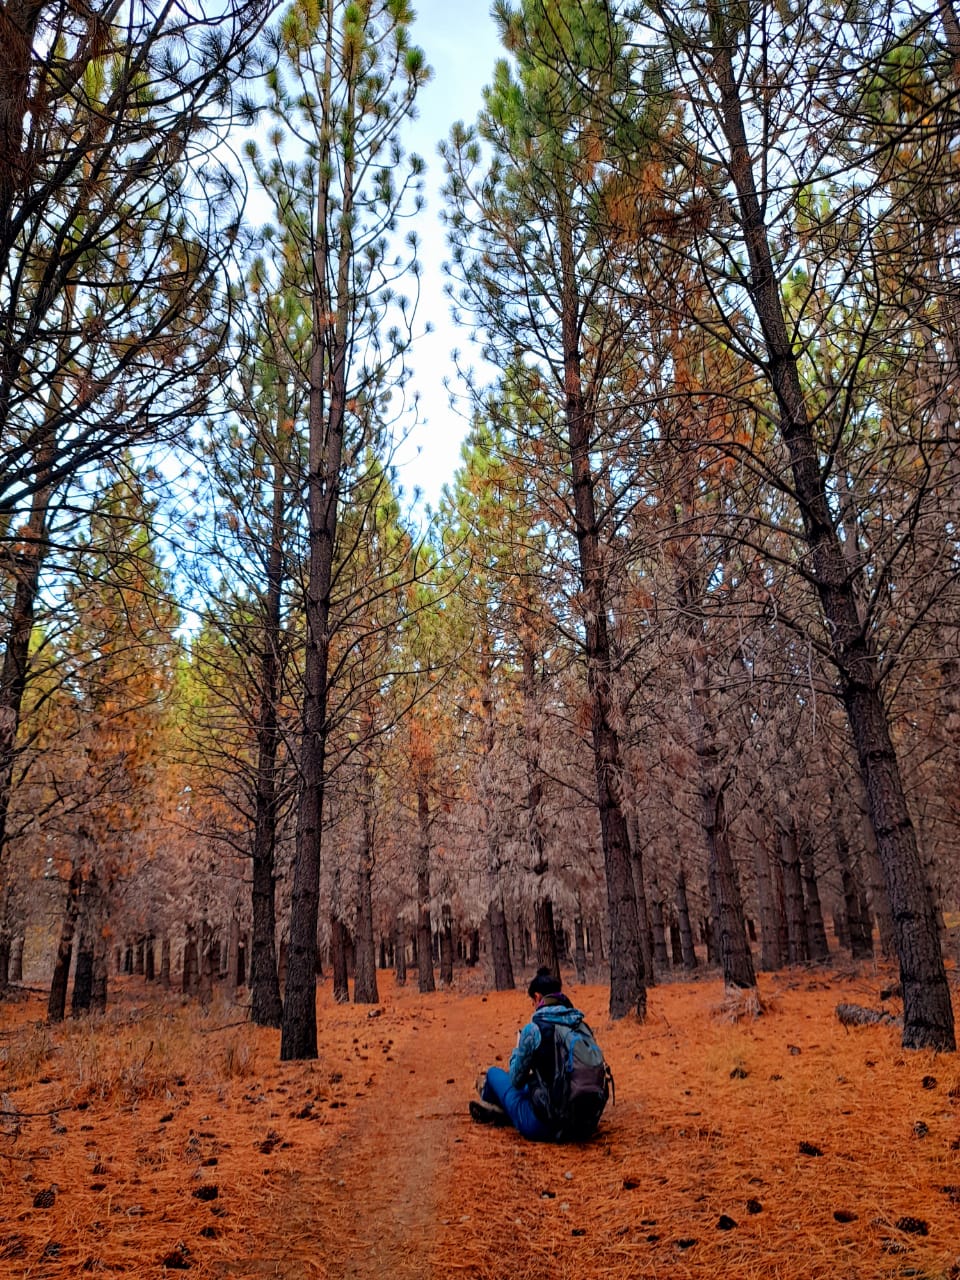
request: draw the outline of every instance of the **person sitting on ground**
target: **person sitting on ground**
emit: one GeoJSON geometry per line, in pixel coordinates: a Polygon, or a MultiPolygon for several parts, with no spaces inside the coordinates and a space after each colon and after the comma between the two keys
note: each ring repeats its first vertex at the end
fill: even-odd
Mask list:
{"type": "Polygon", "coordinates": [[[558,1136],[553,1127],[542,1118],[534,1104],[534,1091],[541,1081],[553,1079],[552,1027],[561,1024],[578,1027],[583,1021],[583,1015],[562,991],[561,981],[546,967],[541,967],[528,986],[528,994],[535,1004],[532,1019],[520,1031],[517,1045],[510,1058],[509,1072],[495,1066],[488,1068],[483,1082],[479,1100],[472,1100],[469,1105],[470,1116],[478,1123],[513,1125],[524,1138],[536,1141],[552,1141],[558,1136]]]}

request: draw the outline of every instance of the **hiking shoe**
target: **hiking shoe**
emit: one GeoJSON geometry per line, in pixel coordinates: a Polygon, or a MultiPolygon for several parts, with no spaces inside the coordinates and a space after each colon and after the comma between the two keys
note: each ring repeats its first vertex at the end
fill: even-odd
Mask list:
{"type": "Polygon", "coordinates": [[[476,1123],[502,1126],[510,1124],[509,1118],[504,1110],[495,1104],[482,1100],[470,1100],[469,1105],[469,1114],[476,1123]]]}

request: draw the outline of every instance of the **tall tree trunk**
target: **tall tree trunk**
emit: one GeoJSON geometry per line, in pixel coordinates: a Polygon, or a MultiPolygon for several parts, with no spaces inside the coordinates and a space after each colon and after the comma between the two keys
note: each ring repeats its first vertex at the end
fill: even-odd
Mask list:
{"type": "MultiPolygon", "coordinates": [[[[23,958],[25,942],[25,936],[21,933],[15,935],[10,943],[8,980],[12,983],[21,984],[23,980],[23,958]]],[[[0,986],[4,985],[1,977],[0,977],[0,986]]]]}
{"type": "Polygon", "coordinates": [[[98,951],[105,956],[106,948],[103,912],[104,900],[96,873],[89,875],[83,890],[81,906],[82,910],[71,1003],[71,1016],[77,1017],[90,1012],[93,1005],[95,970],[95,958],[98,951]]]}
{"type": "Polygon", "coordinates": [[[804,889],[804,913],[810,960],[821,961],[828,959],[829,952],[816,873],[813,844],[806,829],[800,843],[800,857],[804,889]]]}
{"type": "Polygon", "coordinates": [[[729,844],[723,792],[709,787],[701,792],[708,840],[708,870],[716,943],[725,985],[743,990],[755,989],[756,981],[750,948],[748,944],[739,886],[729,844]]]}
{"type": "Polygon", "coordinates": [[[862,795],[863,807],[859,810],[862,845],[862,861],[865,868],[868,908],[877,924],[881,954],[886,960],[896,955],[896,942],[893,918],[872,824],[866,809],[866,796],[862,795]]]}
{"type": "Polygon", "coordinates": [[[903,1047],[951,1051],[956,1049],[953,1009],[942,957],[935,908],[927,884],[879,685],[877,653],[861,618],[856,595],[857,577],[849,574],[828,499],[827,476],[808,415],[797,354],[788,328],[743,116],[740,84],[734,70],[732,53],[736,38],[717,0],[710,0],[709,11],[713,49],[712,74],[719,97],[718,118],[730,151],[729,173],[735,185],[749,266],[746,284],[767,346],[765,365],[778,406],[780,431],[789,454],[795,492],[810,557],[810,568],[831,640],[833,660],[855,748],[892,911],[904,1007],[903,1047]]]}
{"type": "Polygon", "coordinates": [[[652,973],[657,965],[664,973],[669,966],[670,962],[667,946],[664,900],[655,866],[649,879],[650,887],[649,910],[650,930],[653,958],[652,973]]]}
{"type": "Polygon", "coordinates": [[[355,962],[354,1003],[378,1004],[379,998],[376,969],[376,951],[373,918],[372,889],[373,861],[373,819],[369,788],[371,784],[369,778],[362,802],[362,845],[359,854],[357,876],[357,920],[355,942],[355,962]]]}
{"type": "MultiPolygon", "coordinates": [[[[46,422],[39,428],[35,465],[37,485],[26,526],[18,535],[21,550],[9,560],[14,569],[15,583],[0,672],[0,885],[5,882],[7,833],[22,706],[28,678],[30,646],[43,566],[48,550],[48,518],[53,491],[50,479],[56,444],[53,424],[63,406],[63,375],[52,383],[46,408],[46,422]]],[[[69,335],[74,309],[74,289],[69,289],[64,297],[62,334],[69,335]]],[[[62,342],[62,368],[68,363],[65,337],[62,342]]],[[[0,171],[7,168],[6,159],[0,156],[0,171]]],[[[0,129],[4,111],[0,104],[0,129]]],[[[5,185],[0,177],[0,193],[5,185]]],[[[0,99],[6,99],[7,93],[0,93],[0,99]]]]}
{"type": "Polygon", "coordinates": [[[75,1018],[86,1014],[90,1011],[92,1000],[94,957],[94,939],[89,914],[85,912],[85,917],[80,932],[77,948],[71,1003],[71,1016],[75,1018]]]}
{"type": "Polygon", "coordinates": [[[782,797],[777,822],[781,869],[783,878],[787,935],[787,964],[794,965],[807,961],[809,955],[801,871],[795,820],[785,809],[786,799],[782,797]]]}
{"type": "Polygon", "coordinates": [[[564,404],[573,493],[573,508],[583,600],[583,621],[596,787],[607,893],[610,939],[610,1016],[619,1019],[633,1011],[642,1019],[646,1013],[646,990],[639,920],[627,829],[622,800],[623,770],[619,737],[613,719],[607,591],[591,462],[594,422],[584,394],[580,350],[579,303],[570,222],[561,209],[558,224],[561,276],[560,308],[564,374],[564,404]]]}
{"type": "Polygon", "coordinates": [[[441,909],[440,948],[440,984],[447,989],[453,985],[454,968],[452,912],[449,904],[445,903],[441,909]]]}
{"type": "Polygon", "coordinates": [[[489,901],[487,909],[487,918],[493,974],[494,990],[514,990],[515,982],[511,956],[508,921],[501,897],[497,896],[489,901]]]}
{"type": "Polygon", "coordinates": [[[13,979],[11,972],[12,939],[10,934],[0,925],[0,993],[1,995],[13,979]]]}
{"type": "Polygon", "coordinates": [[[503,903],[502,889],[500,885],[498,872],[492,891],[488,891],[487,922],[489,935],[494,986],[495,990],[512,990],[515,986],[515,980],[511,957],[508,920],[503,903]]]}
{"type": "Polygon", "coordinates": [[[430,812],[425,779],[419,778],[417,787],[418,815],[417,898],[417,944],[418,986],[421,993],[435,992],[432,950],[432,927],[430,909],[430,812]]]}
{"type": "Polygon", "coordinates": [[[108,986],[107,958],[108,952],[107,942],[104,929],[101,927],[96,930],[94,935],[92,980],[91,989],[91,1012],[98,1014],[104,1014],[107,1008],[108,986]]]}
{"type": "Polygon", "coordinates": [[[587,982],[587,960],[585,944],[584,922],[579,908],[574,921],[575,942],[574,947],[574,963],[577,982],[582,985],[587,982]]]}
{"type": "Polygon", "coordinates": [[[219,946],[216,934],[214,930],[207,921],[203,921],[201,925],[200,942],[200,965],[198,993],[201,1006],[205,1009],[209,1008],[212,998],[215,967],[219,946]]]}
{"type": "Polygon", "coordinates": [[[394,948],[395,954],[395,975],[396,985],[400,987],[405,986],[407,975],[406,933],[403,924],[398,920],[396,924],[394,948]]]}
{"type": "Polygon", "coordinates": [[[782,966],[784,958],[780,948],[780,922],[772,868],[769,852],[763,839],[756,839],[754,844],[755,856],[755,872],[760,920],[760,969],[769,972],[776,971],[782,966]]]}
{"type": "Polygon", "coordinates": [[[261,1026],[280,1027],[282,1023],[282,1008],[276,946],[275,877],[273,837],[260,828],[261,815],[258,810],[252,865],[252,935],[250,969],[251,1003],[251,1017],[254,1023],[261,1026]]]}
{"type": "MultiPolygon", "coordinates": [[[[316,1008],[316,964],[322,824],[325,782],[331,601],[347,399],[347,377],[351,319],[350,282],[354,253],[351,230],[354,213],[355,156],[352,148],[344,149],[340,166],[342,185],[338,223],[340,242],[335,258],[330,237],[333,213],[330,183],[332,132],[324,134],[318,158],[316,244],[313,262],[312,315],[312,349],[309,370],[307,505],[309,549],[307,586],[305,596],[306,649],[304,662],[299,806],[281,1043],[281,1060],[312,1059],[317,1057],[316,1008]],[[327,272],[336,260],[336,284],[332,295],[327,272]]],[[[342,136],[351,137],[355,122],[355,67],[346,74],[347,93],[341,122],[342,136]]],[[[324,53],[324,85],[332,84],[332,15],[324,53]]]]}
{"type": "MultiPolygon", "coordinates": [[[[676,598],[682,629],[689,641],[685,662],[690,691],[688,713],[698,772],[699,824],[706,845],[708,882],[712,916],[710,947],[714,949],[727,987],[745,990],[756,989],[756,978],[747,937],[739,882],[732,852],[726,818],[719,735],[714,706],[715,692],[710,686],[710,658],[711,642],[703,606],[706,573],[696,539],[689,537],[678,543],[676,574],[676,598]]],[[[697,497],[692,476],[687,470],[681,475],[681,500],[684,517],[694,523],[697,512],[697,497]]]]}
{"type": "MultiPolygon", "coordinates": [[[[690,715],[698,764],[699,816],[707,851],[708,884],[711,902],[712,921],[711,940],[726,986],[743,990],[756,988],[756,980],[750,948],[747,939],[740,887],[730,845],[723,790],[717,779],[719,750],[716,739],[716,728],[709,712],[709,693],[702,651],[703,636],[698,634],[695,649],[687,662],[691,684],[690,715]]],[[[688,583],[684,581],[681,591],[683,598],[688,596],[688,583]]],[[[700,619],[699,610],[689,608],[691,618],[700,619]]]]}
{"type": "Polygon", "coordinates": [[[276,950],[275,856],[279,802],[278,783],[279,726],[278,703],[280,692],[282,629],[282,598],[285,573],[284,522],[287,464],[292,434],[285,378],[282,372],[277,394],[276,449],[273,461],[273,480],[270,545],[266,562],[266,591],[263,603],[264,642],[259,657],[260,700],[257,721],[257,763],[252,870],[251,1020],[259,1026],[282,1027],[283,1015],[276,950]]]}
{"type": "Polygon", "coordinates": [[[690,916],[685,869],[681,863],[676,876],[676,903],[682,955],[682,962],[685,969],[691,971],[697,968],[698,962],[695,948],[693,931],[690,916]]]}
{"type": "Polygon", "coordinates": [[[847,939],[853,959],[864,959],[873,955],[872,929],[865,892],[856,869],[852,862],[846,837],[839,824],[834,825],[836,855],[840,870],[847,926],[847,939]]]}
{"type": "Polygon", "coordinates": [[[64,1021],[68,980],[76,925],[81,905],[81,894],[83,879],[80,866],[75,864],[72,868],[67,888],[56,959],[48,1000],[48,1020],[52,1022],[64,1021]]]}
{"type": "Polygon", "coordinates": [[[537,693],[536,652],[533,641],[533,631],[528,622],[529,608],[525,608],[520,625],[522,663],[523,725],[527,790],[526,801],[527,834],[533,873],[537,877],[534,900],[534,924],[538,967],[545,967],[559,980],[561,976],[552,899],[543,888],[544,879],[549,869],[541,820],[542,784],[540,761],[540,711],[537,693]]]}
{"type": "MultiPolygon", "coordinates": [[[[491,637],[484,631],[481,641],[480,669],[482,722],[481,740],[483,749],[482,786],[481,826],[486,847],[487,916],[495,991],[514,989],[515,981],[511,958],[508,923],[503,904],[502,865],[499,822],[492,799],[493,789],[490,773],[495,742],[494,704],[490,661],[491,637]]],[[[528,838],[535,839],[540,830],[531,828],[531,814],[527,808],[528,838]]],[[[530,768],[528,763],[528,806],[530,768]]]]}
{"type": "Polygon", "coordinates": [[[231,915],[227,929],[223,973],[228,985],[232,997],[240,984],[237,981],[238,959],[241,946],[241,937],[240,922],[237,916],[235,908],[231,915]]]}
{"type": "Polygon", "coordinates": [[[188,923],[183,955],[182,986],[182,994],[196,995],[200,985],[200,967],[195,926],[188,923]]]}
{"type": "Polygon", "coordinates": [[[168,989],[171,985],[171,944],[169,936],[165,935],[161,942],[161,961],[159,975],[159,981],[161,986],[168,989]]]}
{"type": "Polygon", "coordinates": [[[330,941],[333,996],[336,1003],[341,1004],[348,1003],[350,998],[348,979],[347,940],[347,930],[342,920],[335,916],[330,919],[330,941]]]}
{"type": "Polygon", "coordinates": [[[639,936],[643,959],[645,977],[648,986],[656,985],[656,977],[651,920],[646,893],[643,856],[638,817],[634,807],[630,805],[626,815],[628,839],[633,870],[639,928],[639,936]]]}
{"type": "Polygon", "coordinates": [[[552,901],[550,897],[542,895],[542,890],[538,888],[534,906],[534,925],[536,937],[536,955],[538,968],[542,967],[548,969],[556,978],[560,979],[560,962],[557,943],[557,935],[552,901]]]}

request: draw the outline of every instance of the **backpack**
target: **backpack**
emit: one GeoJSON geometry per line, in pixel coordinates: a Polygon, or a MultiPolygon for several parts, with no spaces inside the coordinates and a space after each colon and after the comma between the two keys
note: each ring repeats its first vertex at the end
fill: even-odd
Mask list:
{"type": "Polygon", "coordinates": [[[552,1055],[547,1051],[545,1058],[552,1068],[552,1079],[546,1079],[547,1068],[537,1071],[531,1101],[539,1119],[553,1130],[556,1141],[586,1141],[595,1133],[613,1086],[613,1076],[591,1031],[584,1021],[573,1026],[560,1022],[548,1024],[552,1035],[552,1055]]]}

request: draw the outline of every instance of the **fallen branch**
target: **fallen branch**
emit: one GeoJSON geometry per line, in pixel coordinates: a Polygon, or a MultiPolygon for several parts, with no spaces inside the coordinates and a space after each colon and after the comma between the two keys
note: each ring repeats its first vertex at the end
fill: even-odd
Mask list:
{"type": "Polygon", "coordinates": [[[893,1015],[883,1010],[873,1010],[859,1005],[842,1003],[836,1005],[836,1015],[844,1027],[883,1024],[902,1026],[902,1018],[893,1015]]]}

